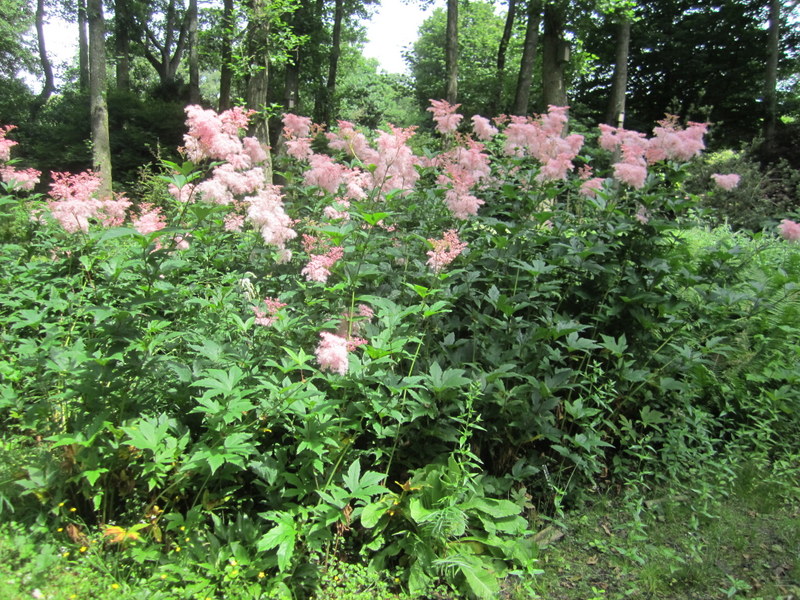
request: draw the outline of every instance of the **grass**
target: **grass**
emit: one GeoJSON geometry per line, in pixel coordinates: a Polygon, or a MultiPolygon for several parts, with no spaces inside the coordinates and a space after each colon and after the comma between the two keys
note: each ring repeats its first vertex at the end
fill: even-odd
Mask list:
{"type": "MultiPolygon", "coordinates": [[[[789,600],[800,595],[800,493],[795,481],[782,481],[753,461],[739,465],[727,486],[695,481],[691,486],[647,491],[646,487],[631,488],[593,499],[592,504],[566,512],[557,522],[542,519],[541,528],[548,527],[538,565],[544,573],[532,582],[507,582],[503,596],[511,600],[539,598],[551,600],[656,600],[717,599],[736,598],[789,600]]],[[[85,552],[40,523],[26,525],[8,520],[0,526],[0,585],[3,600],[27,600],[34,597],[56,600],[91,599],[102,600],[175,599],[247,599],[260,597],[253,583],[223,581],[214,592],[171,585],[160,578],[156,567],[138,580],[132,572],[116,573],[114,555],[90,548],[85,552]]],[[[394,577],[377,576],[359,565],[337,565],[322,576],[320,600],[399,600],[394,577]]],[[[443,589],[430,598],[455,598],[443,589]]],[[[170,578],[181,573],[173,569],[170,578]]]]}

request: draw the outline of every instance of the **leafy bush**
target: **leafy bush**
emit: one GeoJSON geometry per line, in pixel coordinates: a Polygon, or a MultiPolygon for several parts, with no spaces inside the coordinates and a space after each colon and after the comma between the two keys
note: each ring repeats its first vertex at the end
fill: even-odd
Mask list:
{"type": "Polygon", "coordinates": [[[244,596],[304,597],[332,564],[365,561],[374,568],[394,571],[414,595],[441,583],[477,597],[497,597],[503,576],[535,576],[536,549],[527,518],[536,507],[551,509],[632,474],[679,477],[728,442],[766,451],[798,430],[795,361],[798,249],[765,234],[755,241],[726,232],[700,234],[690,218],[700,199],[686,190],[687,160],[702,148],[700,128],[666,122],[652,142],[625,130],[604,130],[600,138],[611,177],[591,177],[581,135],[561,136],[567,120],[563,108],[530,120],[514,119],[499,134],[488,121],[475,121],[475,139],[456,131],[460,117],[445,103],[433,103],[441,145],[418,157],[406,144],[414,131],[394,128],[367,136],[347,125],[323,138],[303,117],[285,116],[287,154],[277,159],[285,187],[265,183],[258,143],[239,136],[248,116],[238,109],[220,115],[189,106],[185,163],[164,163],[165,172],[143,182],[146,199],[95,198],[90,175],[56,178],[49,200],[9,194],[4,204],[24,212],[39,206],[25,244],[3,243],[0,306],[3,352],[0,406],[4,429],[37,451],[15,479],[22,495],[38,499],[53,518],[69,520],[74,535],[105,535],[105,545],[131,573],[167,572],[170,585],[191,597],[242,579],[244,596]]]}

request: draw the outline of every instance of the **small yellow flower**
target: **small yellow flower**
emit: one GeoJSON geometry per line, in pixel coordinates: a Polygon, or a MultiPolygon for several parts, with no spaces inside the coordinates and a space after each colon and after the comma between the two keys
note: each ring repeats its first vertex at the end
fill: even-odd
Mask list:
{"type": "Polygon", "coordinates": [[[266,574],[262,571],[258,573],[258,578],[261,579],[265,578],[266,574]]]}
{"type": "Polygon", "coordinates": [[[58,504],[59,509],[65,505],[65,501],[64,503],[63,501],[58,504]]]}
{"type": "Polygon", "coordinates": [[[160,577],[163,581],[164,580],[167,578],[167,575],[165,574],[161,574],[160,577]]]}
{"type": "Polygon", "coordinates": [[[174,550],[175,552],[179,552],[181,551],[181,547],[179,546],[175,546],[174,550]]]}
{"type": "Polygon", "coordinates": [[[73,513],[77,511],[77,508],[75,507],[71,507],[69,510],[69,512],[73,512],[73,513]]]}
{"type": "Polygon", "coordinates": [[[234,569],[231,573],[231,577],[237,577],[239,573],[239,571],[238,569],[234,569]]]}
{"type": "Polygon", "coordinates": [[[237,565],[237,561],[235,559],[231,558],[230,560],[229,558],[229,562],[231,566],[235,566],[237,565]]]}
{"type": "Polygon", "coordinates": [[[63,527],[59,527],[57,530],[58,533],[63,532],[63,527]]]}
{"type": "Polygon", "coordinates": [[[71,555],[70,554],[68,551],[62,553],[62,557],[67,558],[71,555]]]}
{"type": "Polygon", "coordinates": [[[119,589],[120,585],[116,583],[112,583],[110,587],[115,590],[119,589]]]}
{"type": "Polygon", "coordinates": [[[179,530],[183,532],[184,531],[186,530],[185,526],[180,526],[179,530]]]}
{"type": "Polygon", "coordinates": [[[90,549],[86,546],[81,546],[79,550],[80,553],[84,553],[90,549]]]}

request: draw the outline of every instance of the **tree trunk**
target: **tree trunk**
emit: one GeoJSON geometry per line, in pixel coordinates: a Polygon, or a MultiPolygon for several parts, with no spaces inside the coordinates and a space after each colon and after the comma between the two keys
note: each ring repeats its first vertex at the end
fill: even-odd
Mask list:
{"type": "Polygon", "coordinates": [[[248,28],[248,50],[251,57],[250,74],[247,87],[247,108],[257,111],[252,117],[248,134],[254,136],[266,147],[268,158],[264,165],[265,175],[268,182],[272,182],[272,171],[270,141],[268,118],[265,108],[267,104],[269,80],[269,41],[271,20],[267,12],[266,0],[253,0],[250,21],[248,28]]]}
{"type": "Polygon", "coordinates": [[[332,120],[332,112],[340,51],[342,22],[344,13],[344,4],[343,0],[335,0],[334,18],[331,47],[329,62],[329,70],[322,109],[320,122],[326,124],[330,124],[332,120]]]}
{"type": "Polygon", "coordinates": [[[132,24],[130,13],[130,0],[116,0],[114,5],[115,11],[115,32],[116,86],[118,90],[126,91],[130,91],[130,39],[132,24]]]}
{"type": "Polygon", "coordinates": [[[221,58],[222,62],[220,76],[219,106],[218,107],[219,112],[223,112],[231,107],[231,87],[233,75],[232,62],[233,13],[233,0],[224,0],[223,5],[223,24],[224,32],[222,42],[221,58]]]}
{"type": "Polygon", "coordinates": [[[568,103],[564,78],[565,68],[569,61],[569,46],[564,37],[564,7],[560,4],[546,3],[544,13],[543,54],[542,78],[543,88],[543,99],[544,109],[551,105],[558,106],[567,106],[568,103]]]}
{"type": "Polygon", "coordinates": [[[77,12],[79,51],[79,88],[82,92],[88,90],[89,78],[89,59],[87,27],[86,0],[78,0],[77,12]]]}
{"type": "Polygon", "coordinates": [[[35,119],[39,111],[44,105],[55,90],[54,77],[51,63],[48,57],[46,49],[44,31],[44,25],[45,11],[44,0],[37,0],[37,6],[35,18],[35,22],[37,34],[39,55],[44,77],[43,88],[38,96],[32,106],[31,113],[32,119],[35,119]]]}
{"type": "Polygon", "coordinates": [[[112,193],[111,157],[106,96],[106,72],[105,27],[103,12],[102,0],[87,0],[87,13],[89,33],[89,79],[90,113],[93,165],[101,180],[99,191],[100,198],[109,198],[112,193]]]}
{"type": "Polygon", "coordinates": [[[189,104],[199,104],[201,101],[199,75],[199,63],[197,41],[198,17],[198,9],[197,0],[189,0],[189,5],[187,17],[188,21],[188,39],[189,61],[189,104]]]}
{"type": "Polygon", "coordinates": [[[446,86],[445,99],[451,104],[457,103],[458,79],[458,0],[447,0],[447,19],[445,49],[446,59],[446,86]]]}
{"type": "Polygon", "coordinates": [[[608,106],[605,119],[606,124],[616,127],[623,127],[625,118],[625,110],[627,83],[627,65],[628,61],[631,30],[631,21],[625,17],[619,17],[623,19],[617,25],[615,64],[608,106]]]}
{"type": "Polygon", "coordinates": [[[764,105],[765,116],[764,127],[764,150],[767,157],[773,156],[776,148],[777,102],[777,72],[780,47],[780,20],[781,4],[780,0],[769,0],[769,21],[767,55],[767,62],[765,72],[764,105]]]}
{"type": "Polygon", "coordinates": [[[539,35],[539,28],[541,17],[541,7],[540,0],[528,0],[526,30],[514,102],[511,112],[516,115],[526,115],[528,112],[531,86],[539,35]]]}
{"type": "Polygon", "coordinates": [[[514,21],[516,10],[516,0],[508,0],[508,10],[503,33],[498,48],[495,81],[497,87],[495,91],[490,112],[493,115],[499,112],[498,108],[504,106],[502,99],[505,89],[505,75],[506,55],[509,42],[512,34],[514,21]]]}

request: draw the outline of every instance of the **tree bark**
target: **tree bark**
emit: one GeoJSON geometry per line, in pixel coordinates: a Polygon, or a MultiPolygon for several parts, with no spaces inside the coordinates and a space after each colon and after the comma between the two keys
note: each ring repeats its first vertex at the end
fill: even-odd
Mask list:
{"type": "Polygon", "coordinates": [[[257,111],[253,116],[250,123],[249,135],[254,136],[266,147],[268,158],[263,167],[265,171],[265,176],[268,182],[272,182],[272,166],[268,117],[265,110],[268,98],[269,74],[269,39],[271,22],[266,4],[267,0],[253,0],[251,7],[251,14],[248,29],[248,52],[251,58],[250,73],[247,88],[247,108],[257,111]]]}
{"type": "Polygon", "coordinates": [[[126,91],[130,91],[130,41],[132,22],[130,11],[130,0],[116,0],[114,5],[115,9],[115,34],[116,86],[118,90],[126,91]]]}
{"type": "Polygon", "coordinates": [[[329,68],[320,122],[326,124],[330,124],[332,120],[332,112],[340,52],[342,22],[344,14],[344,4],[343,0],[335,0],[334,9],[334,18],[331,47],[329,62],[329,68]]]}
{"type": "Polygon", "coordinates": [[[458,0],[447,0],[447,18],[445,48],[446,62],[446,86],[445,99],[451,104],[457,103],[458,81],[458,0]]]}
{"type": "Polygon", "coordinates": [[[543,99],[544,109],[551,105],[558,106],[567,106],[568,102],[564,77],[565,68],[569,61],[569,46],[564,37],[564,6],[560,4],[546,3],[544,13],[543,54],[542,78],[543,88],[543,99]]]}
{"type": "Polygon", "coordinates": [[[616,41],[615,64],[607,111],[605,119],[606,124],[616,127],[624,127],[627,84],[627,65],[628,61],[631,30],[631,21],[625,17],[619,17],[623,19],[617,24],[617,36],[616,41]]]}
{"type": "Polygon", "coordinates": [[[146,40],[144,51],[144,56],[157,72],[161,85],[168,85],[173,83],[184,52],[188,35],[188,11],[178,26],[177,20],[180,16],[175,5],[175,0],[169,0],[164,19],[164,42],[159,41],[147,22],[142,24],[146,40]],[[178,31],[178,40],[174,39],[176,30],[178,31]],[[156,52],[150,49],[151,45],[156,52]]]}
{"type": "Polygon", "coordinates": [[[233,13],[233,0],[224,0],[223,5],[223,24],[224,32],[222,41],[221,58],[222,62],[220,74],[220,81],[219,102],[218,111],[222,112],[231,108],[231,87],[233,75],[232,62],[233,13]]]}
{"type": "Polygon", "coordinates": [[[512,113],[516,115],[526,115],[528,112],[531,86],[539,35],[539,27],[541,19],[541,7],[540,0],[528,0],[526,30],[524,43],[514,101],[512,109],[512,113]]]}
{"type": "Polygon", "coordinates": [[[765,72],[764,105],[765,116],[764,127],[764,151],[768,158],[774,155],[776,147],[777,103],[777,72],[780,47],[780,22],[781,0],[769,0],[769,21],[767,55],[767,62],[765,72]]]}
{"type": "Polygon", "coordinates": [[[52,65],[48,57],[45,43],[44,28],[45,9],[44,0],[37,0],[37,6],[35,18],[35,23],[37,34],[39,55],[44,77],[43,88],[38,96],[32,106],[31,113],[32,119],[36,118],[40,110],[44,105],[55,90],[54,78],[53,74],[52,65]]]}
{"type": "Polygon", "coordinates": [[[98,192],[101,199],[109,198],[112,194],[112,182],[111,159],[107,104],[106,99],[106,63],[105,40],[105,24],[103,14],[102,0],[87,0],[87,13],[89,32],[89,81],[90,113],[93,165],[101,180],[101,185],[98,192]]]}
{"type": "Polygon", "coordinates": [[[89,83],[89,58],[87,26],[86,0],[78,0],[77,9],[78,34],[79,46],[79,90],[83,92],[87,91],[89,83]]]}
{"type": "Polygon", "coordinates": [[[189,62],[189,104],[199,104],[201,101],[199,71],[199,62],[197,42],[198,18],[198,7],[197,0],[189,0],[189,6],[187,15],[188,23],[188,40],[189,62]]]}
{"type": "Polygon", "coordinates": [[[492,108],[490,112],[493,114],[499,113],[498,108],[504,106],[502,99],[505,88],[504,82],[505,78],[506,55],[509,42],[512,34],[514,21],[516,12],[516,0],[508,0],[508,9],[503,33],[498,48],[496,67],[495,81],[497,86],[492,104],[492,108]]]}

